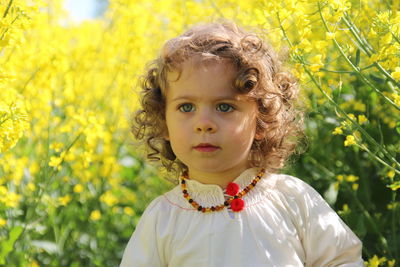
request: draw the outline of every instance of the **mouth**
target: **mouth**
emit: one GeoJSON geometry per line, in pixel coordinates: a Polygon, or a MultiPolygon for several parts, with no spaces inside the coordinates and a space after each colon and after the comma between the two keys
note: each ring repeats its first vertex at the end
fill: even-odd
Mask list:
{"type": "Polygon", "coordinates": [[[212,152],[217,150],[221,148],[220,147],[207,143],[201,143],[194,147],[195,150],[202,152],[212,152]]]}

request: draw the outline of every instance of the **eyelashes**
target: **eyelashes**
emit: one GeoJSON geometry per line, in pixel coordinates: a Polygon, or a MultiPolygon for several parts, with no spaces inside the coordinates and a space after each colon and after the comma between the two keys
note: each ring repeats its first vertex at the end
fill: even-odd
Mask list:
{"type": "Polygon", "coordinates": [[[186,103],[179,105],[178,108],[180,111],[185,113],[194,111],[195,109],[194,105],[193,105],[189,103],[186,103]]]}
{"type": "Polygon", "coordinates": [[[223,112],[230,112],[234,110],[233,106],[229,104],[225,103],[222,103],[217,105],[217,110],[223,112]]]}
{"type": "MultiPolygon", "coordinates": [[[[220,112],[226,113],[231,112],[235,110],[235,107],[230,104],[226,103],[220,103],[216,105],[216,110],[220,112]]],[[[193,104],[189,103],[183,103],[178,106],[178,110],[184,113],[192,112],[196,110],[195,106],[193,104]]]]}

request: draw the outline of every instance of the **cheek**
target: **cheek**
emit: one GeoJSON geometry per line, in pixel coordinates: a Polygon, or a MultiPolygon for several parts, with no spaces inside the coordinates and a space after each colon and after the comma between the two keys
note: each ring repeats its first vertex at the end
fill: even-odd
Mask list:
{"type": "Polygon", "coordinates": [[[167,116],[166,119],[166,131],[168,139],[166,140],[172,140],[172,142],[176,140],[179,140],[183,135],[184,137],[184,130],[183,123],[172,116],[167,116]]]}
{"type": "Polygon", "coordinates": [[[240,134],[247,137],[250,135],[254,136],[255,134],[256,126],[256,122],[254,117],[252,116],[248,116],[246,117],[238,118],[231,123],[227,126],[231,129],[228,130],[231,131],[235,133],[240,134]]]}

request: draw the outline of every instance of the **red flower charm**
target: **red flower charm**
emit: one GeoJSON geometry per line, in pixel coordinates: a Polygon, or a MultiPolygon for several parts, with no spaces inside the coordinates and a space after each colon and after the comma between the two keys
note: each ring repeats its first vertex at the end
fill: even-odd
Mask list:
{"type": "Polygon", "coordinates": [[[235,196],[239,191],[240,188],[238,184],[232,182],[228,184],[226,189],[226,193],[231,196],[235,196]]]}
{"type": "Polygon", "coordinates": [[[231,205],[231,209],[235,212],[239,212],[239,211],[243,210],[245,203],[242,199],[238,198],[239,199],[233,199],[230,205],[231,205]]]}

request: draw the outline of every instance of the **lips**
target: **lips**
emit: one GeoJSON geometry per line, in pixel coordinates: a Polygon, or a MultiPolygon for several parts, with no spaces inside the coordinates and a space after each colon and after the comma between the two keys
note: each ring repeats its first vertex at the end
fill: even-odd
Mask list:
{"type": "Polygon", "coordinates": [[[207,143],[201,143],[194,147],[195,150],[202,152],[212,152],[217,150],[221,148],[220,147],[207,143]]]}

